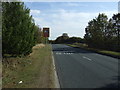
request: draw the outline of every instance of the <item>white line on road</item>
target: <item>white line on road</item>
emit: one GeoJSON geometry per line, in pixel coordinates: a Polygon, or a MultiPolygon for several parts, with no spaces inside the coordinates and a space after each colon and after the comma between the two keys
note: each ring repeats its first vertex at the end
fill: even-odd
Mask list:
{"type": "Polygon", "coordinates": [[[91,59],[87,57],[84,56],[82,57],[88,60],[91,61],[91,59]]]}
{"type": "Polygon", "coordinates": [[[65,53],[57,52],[55,53],[58,55],[62,55],[62,54],[66,55],[70,55],[74,53],[70,53],[64,52],[65,53]]]}
{"type": "Polygon", "coordinates": [[[56,54],[61,55],[62,53],[57,52],[56,54]]]}

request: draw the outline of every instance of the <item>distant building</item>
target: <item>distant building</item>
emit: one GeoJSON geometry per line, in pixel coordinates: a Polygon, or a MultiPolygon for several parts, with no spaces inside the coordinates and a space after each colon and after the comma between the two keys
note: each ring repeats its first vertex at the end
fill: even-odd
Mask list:
{"type": "Polygon", "coordinates": [[[120,0],[118,3],[118,13],[120,13],[120,0]]]}

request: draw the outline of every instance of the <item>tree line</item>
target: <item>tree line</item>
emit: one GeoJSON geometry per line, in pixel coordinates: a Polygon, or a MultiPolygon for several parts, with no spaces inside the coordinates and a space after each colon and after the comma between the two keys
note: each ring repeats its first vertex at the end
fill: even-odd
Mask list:
{"type": "Polygon", "coordinates": [[[54,40],[49,40],[50,43],[59,44],[66,44],[79,43],[84,43],[84,40],[82,38],[78,37],[69,37],[67,33],[63,33],[63,35],[58,37],[54,40]]]}
{"type": "Polygon", "coordinates": [[[86,32],[84,37],[85,41],[88,45],[89,47],[101,49],[111,50],[116,51],[120,51],[120,37],[119,39],[120,32],[119,34],[120,30],[120,13],[116,14],[114,14],[108,21],[108,17],[104,14],[99,14],[98,17],[97,17],[92,20],[88,22],[88,26],[86,27],[85,32],[86,32]]]}
{"type": "Polygon", "coordinates": [[[120,13],[115,14],[108,20],[107,14],[106,16],[103,12],[102,14],[99,14],[98,17],[94,18],[94,19],[89,21],[88,24],[88,25],[85,29],[85,33],[84,38],[76,37],[69,37],[67,34],[63,33],[63,35],[56,38],[56,40],[52,40],[49,42],[54,43],[62,44],[67,43],[84,43],[88,45],[88,47],[100,49],[102,49],[116,51],[120,52],[120,13]]]}
{"type": "Polygon", "coordinates": [[[30,53],[31,51],[32,53],[32,48],[36,43],[40,43],[41,41],[42,36],[41,29],[36,25],[35,24],[34,20],[30,14],[30,9],[25,6],[23,2],[3,2],[2,5],[2,48],[3,46],[2,51],[3,56],[5,56],[5,54],[9,54],[15,56],[26,55],[30,53]]]}

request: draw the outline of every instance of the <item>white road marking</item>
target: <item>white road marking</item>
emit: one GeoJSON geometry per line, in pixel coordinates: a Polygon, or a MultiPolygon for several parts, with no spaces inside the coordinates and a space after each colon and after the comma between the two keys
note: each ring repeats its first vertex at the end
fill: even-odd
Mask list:
{"type": "Polygon", "coordinates": [[[63,53],[57,53],[59,52],[55,53],[61,55],[63,53]]]}
{"type": "Polygon", "coordinates": [[[91,59],[87,57],[84,56],[82,57],[88,60],[91,61],[91,59]]]}
{"type": "Polygon", "coordinates": [[[74,53],[70,53],[64,52],[65,53],[57,52],[55,53],[58,55],[63,55],[61,54],[70,55],[74,53]]]}
{"type": "Polygon", "coordinates": [[[65,54],[67,53],[62,53],[65,54]]]}

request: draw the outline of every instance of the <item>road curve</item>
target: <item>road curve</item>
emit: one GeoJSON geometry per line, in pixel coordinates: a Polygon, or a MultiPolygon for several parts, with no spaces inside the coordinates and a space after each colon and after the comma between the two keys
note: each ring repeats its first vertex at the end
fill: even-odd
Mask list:
{"type": "Polygon", "coordinates": [[[118,88],[118,81],[119,77],[118,72],[118,59],[103,55],[99,54],[89,51],[81,49],[75,48],[68,46],[60,44],[52,44],[52,48],[55,61],[57,72],[61,88],[118,88]]]}

